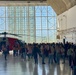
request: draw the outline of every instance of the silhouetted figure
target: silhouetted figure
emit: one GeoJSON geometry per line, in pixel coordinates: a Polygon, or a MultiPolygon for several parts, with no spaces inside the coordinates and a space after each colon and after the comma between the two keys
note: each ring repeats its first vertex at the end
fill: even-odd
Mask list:
{"type": "Polygon", "coordinates": [[[73,75],[76,75],[76,52],[75,50],[73,57],[73,75]]]}
{"type": "Polygon", "coordinates": [[[38,64],[38,53],[40,56],[40,51],[37,45],[38,44],[34,44],[33,52],[32,53],[34,57],[35,64],[38,64]]]}
{"type": "Polygon", "coordinates": [[[42,54],[42,64],[46,64],[45,63],[46,52],[45,45],[43,45],[42,54]]]}
{"type": "Polygon", "coordinates": [[[7,60],[7,56],[8,54],[6,46],[2,45],[2,49],[4,56],[5,60],[7,60]]]}

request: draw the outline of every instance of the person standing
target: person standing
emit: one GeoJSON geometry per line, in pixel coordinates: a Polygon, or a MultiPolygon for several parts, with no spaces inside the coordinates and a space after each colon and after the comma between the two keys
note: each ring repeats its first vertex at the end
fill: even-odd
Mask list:
{"type": "Polygon", "coordinates": [[[5,60],[7,60],[7,54],[8,54],[6,46],[2,45],[2,49],[4,56],[5,60]]]}
{"type": "Polygon", "coordinates": [[[42,47],[42,53],[41,51],[42,55],[42,64],[45,64],[45,56],[46,58],[45,54],[46,56],[46,51],[45,44],[43,44],[42,47]]]}
{"type": "Polygon", "coordinates": [[[76,49],[73,54],[73,75],[76,75],[76,49]]]}
{"type": "Polygon", "coordinates": [[[37,45],[38,44],[34,44],[34,46],[32,54],[34,58],[35,64],[38,64],[38,54],[40,54],[40,51],[37,45]]]}
{"type": "Polygon", "coordinates": [[[67,52],[68,57],[69,61],[69,66],[71,66],[72,60],[73,50],[71,45],[67,52]]]}
{"type": "Polygon", "coordinates": [[[49,59],[48,63],[50,64],[50,61],[52,65],[53,64],[54,54],[54,49],[52,45],[49,47],[49,59]]]}
{"type": "Polygon", "coordinates": [[[62,64],[63,63],[64,65],[65,61],[65,51],[63,46],[60,46],[62,58],[63,60],[62,64]]]}

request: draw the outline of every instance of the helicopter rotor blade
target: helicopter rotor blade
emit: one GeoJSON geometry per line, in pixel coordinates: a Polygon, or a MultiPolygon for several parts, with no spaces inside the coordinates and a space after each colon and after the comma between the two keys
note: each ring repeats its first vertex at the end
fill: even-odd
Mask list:
{"type": "Polygon", "coordinates": [[[4,32],[2,33],[0,33],[0,35],[6,35],[9,34],[7,35],[12,35],[20,37],[22,37],[18,34],[16,34],[4,32]]]}

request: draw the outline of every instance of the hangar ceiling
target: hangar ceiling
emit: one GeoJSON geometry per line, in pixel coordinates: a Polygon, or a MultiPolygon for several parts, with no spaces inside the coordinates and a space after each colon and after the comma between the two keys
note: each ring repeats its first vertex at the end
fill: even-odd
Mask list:
{"type": "Polygon", "coordinates": [[[10,5],[14,4],[14,6],[16,2],[17,4],[16,5],[19,3],[23,3],[20,5],[24,5],[24,3],[28,4],[26,3],[31,3],[31,2],[36,5],[38,2],[42,4],[43,3],[48,3],[46,4],[52,6],[52,7],[56,13],[58,15],[66,11],[72,7],[76,5],[76,0],[0,0],[0,5],[10,5]]]}
{"type": "Polygon", "coordinates": [[[53,10],[54,9],[57,14],[58,15],[64,12],[72,7],[76,5],[76,0],[47,0],[47,3],[52,6],[53,10]]]}

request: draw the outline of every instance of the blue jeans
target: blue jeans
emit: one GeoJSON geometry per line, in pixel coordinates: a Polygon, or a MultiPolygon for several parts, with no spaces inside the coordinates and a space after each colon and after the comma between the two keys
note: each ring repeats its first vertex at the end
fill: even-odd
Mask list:
{"type": "Polygon", "coordinates": [[[57,64],[60,64],[60,54],[58,53],[57,52],[56,57],[57,64]]]}
{"type": "Polygon", "coordinates": [[[69,60],[69,66],[71,66],[72,58],[72,56],[70,55],[68,56],[69,60]]]}
{"type": "Polygon", "coordinates": [[[74,66],[73,69],[73,75],[76,75],[76,66],[74,66]]]}
{"type": "Polygon", "coordinates": [[[35,64],[38,64],[38,56],[36,55],[34,55],[34,58],[35,64]]]}
{"type": "Polygon", "coordinates": [[[48,62],[50,65],[50,61],[52,65],[54,56],[53,54],[49,54],[49,58],[48,62]]]}
{"type": "Polygon", "coordinates": [[[65,63],[65,56],[66,55],[62,54],[63,63],[65,63]]]}
{"type": "Polygon", "coordinates": [[[42,63],[44,63],[45,57],[44,53],[43,55],[42,53],[42,63]]]}
{"type": "Polygon", "coordinates": [[[26,53],[23,53],[23,59],[26,59],[26,53]]]}

